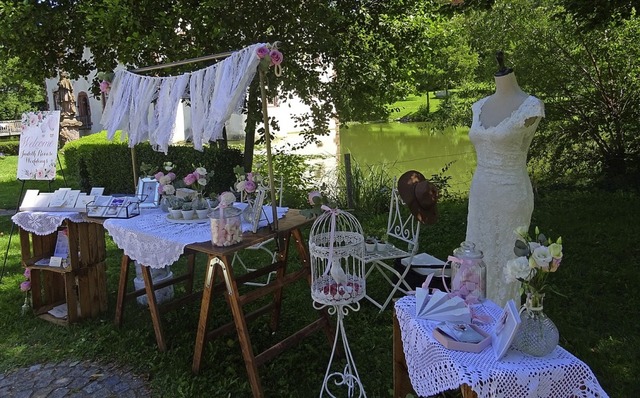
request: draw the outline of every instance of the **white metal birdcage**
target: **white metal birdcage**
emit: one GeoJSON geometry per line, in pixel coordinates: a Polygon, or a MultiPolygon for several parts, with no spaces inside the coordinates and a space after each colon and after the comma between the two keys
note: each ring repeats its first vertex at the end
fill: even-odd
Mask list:
{"type": "Polygon", "coordinates": [[[358,220],[350,213],[337,209],[330,209],[318,217],[312,226],[309,238],[309,244],[311,264],[311,294],[314,301],[327,305],[336,305],[353,303],[358,301],[365,296],[364,238],[362,228],[358,220]]]}

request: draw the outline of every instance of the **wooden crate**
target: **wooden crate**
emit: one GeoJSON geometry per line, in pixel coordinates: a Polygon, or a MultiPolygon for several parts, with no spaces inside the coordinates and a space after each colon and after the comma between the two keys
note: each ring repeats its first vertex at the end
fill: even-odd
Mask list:
{"type": "Polygon", "coordinates": [[[74,323],[82,319],[95,317],[107,309],[106,268],[106,252],[103,226],[99,224],[89,223],[76,223],[66,220],[63,226],[67,228],[69,243],[69,264],[65,268],[34,265],[36,261],[53,255],[57,236],[57,232],[46,236],[42,236],[20,229],[21,251],[23,265],[31,270],[32,301],[34,312],[44,319],[60,324],[74,323]],[[47,313],[51,308],[66,302],[68,313],[67,320],[54,317],[47,313]]]}

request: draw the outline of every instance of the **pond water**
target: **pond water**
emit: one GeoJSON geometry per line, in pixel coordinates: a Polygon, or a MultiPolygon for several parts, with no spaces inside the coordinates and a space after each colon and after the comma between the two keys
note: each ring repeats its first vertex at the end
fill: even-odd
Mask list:
{"type": "MultiPolygon", "coordinates": [[[[352,164],[356,163],[365,171],[369,168],[383,168],[391,176],[398,176],[407,170],[416,169],[427,177],[440,172],[447,164],[452,163],[444,175],[450,177],[450,192],[455,193],[464,193],[468,192],[476,161],[474,148],[468,137],[468,128],[450,129],[444,132],[430,132],[423,123],[404,123],[392,122],[388,123],[355,124],[347,127],[341,126],[336,139],[335,131],[329,137],[322,137],[320,146],[310,145],[295,153],[323,157],[314,162],[320,166],[315,177],[322,177],[331,174],[347,152],[351,154],[352,164]]],[[[296,132],[274,141],[274,148],[282,148],[285,143],[294,143],[302,141],[296,132]]]]}

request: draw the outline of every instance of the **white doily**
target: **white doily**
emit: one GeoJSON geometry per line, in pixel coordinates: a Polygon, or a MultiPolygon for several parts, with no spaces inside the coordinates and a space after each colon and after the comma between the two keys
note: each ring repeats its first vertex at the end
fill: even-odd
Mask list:
{"type": "MultiPolygon", "coordinates": [[[[479,397],[509,398],[514,397],[608,397],[587,365],[558,345],[551,354],[541,358],[532,357],[511,348],[499,362],[495,358],[491,345],[479,353],[472,353],[448,350],[432,337],[432,332],[438,322],[415,318],[415,296],[406,296],[395,303],[396,314],[400,327],[404,352],[410,379],[415,392],[421,396],[432,396],[447,390],[459,388],[463,384],[468,384],[479,397]]],[[[488,299],[482,304],[472,306],[474,312],[483,315],[489,315],[495,320],[501,313],[502,309],[488,299]]],[[[480,325],[485,331],[490,332],[492,325],[480,325]]]]}
{"type": "Polygon", "coordinates": [[[11,219],[14,223],[24,230],[43,236],[51,234],[55,232],[59,226],[61,226],[65,219],[69,220],[76,223],[85,222],[79,212],[38,212],[24,211],[14,214],[11,219]]]}
{"type": "MultiPolygon", "coordinates": [[[[210,241],[211,237],[210,223],[179,224],[169,222],[166,218],[167,214],[158,209],[147,210],[143,208],[142,215],[128,219],[107,219],[104,223],[104,227],[112,237],[117,246],[122,249],[127,256],[141,264],[154,268],[162,268],[177,261],[187,245],[194,243],[210,241]]],[[[259,227],[265,227],[268,223],[264,215],[265,213],[270,223],[273,215],[269,212],[263,212],[263,218],[259,223],[259,227]]],[[[278,208],[278,218],[282,218],[289,208],[278,208]]],[[[242,226],[243,233],[251,230],[251,225],[243,221],[242,226]]]]}

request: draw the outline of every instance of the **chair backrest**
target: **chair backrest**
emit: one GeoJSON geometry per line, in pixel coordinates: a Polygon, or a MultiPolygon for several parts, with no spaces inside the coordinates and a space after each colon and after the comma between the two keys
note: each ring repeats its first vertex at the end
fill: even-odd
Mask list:
{"type": "Polygon", "coordinates": [[[411,213],[407,213],[408,209],[400,197],[397,190],[397,179],[394,178],[391,196],[387,229],[386,234],[390,237],[407,244],[407,251],[414,255],[418,249],[418,243],[420,228],[420,224],[411,213]]]}

